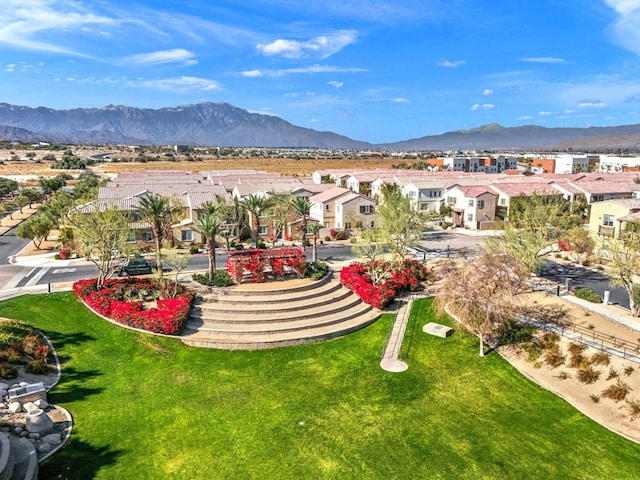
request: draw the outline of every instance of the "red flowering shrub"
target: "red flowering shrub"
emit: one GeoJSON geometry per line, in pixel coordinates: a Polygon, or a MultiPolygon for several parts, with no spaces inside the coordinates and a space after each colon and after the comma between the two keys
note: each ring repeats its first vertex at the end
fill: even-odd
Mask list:
{"type": "Polygon", "coordinates": [[[335,239],[337,235],[338,231],[335,229],[333,228],[329,230],[329,235],[331,239],[335,239]]]}
{"type": "Polygon", "coordinates": [[[70,255],[71,251],[71,250],[67,248],[63,248],[59,250],[58,255],[58,259],[63,260],[68,259],[70,255]]]}
{"type": "Polygon", "coordinates": [[[280,278],[284,277],[285,271],[285,261],[284,259],[275,257],[271,259],[271,269],[273,274],[276,278],[280,278]]]}
{"type": "Polygon", "coordinates": [[[297,248],[286,247],[266,250],[259,250],[235,252],[227,257],[226,268],[232,279],[237,283],[241,283],[245,271],[249,272],[252,283],[260,283],[266,280],[265,268],[269,265],[274,276],[278,278],[285,275],[285,266],[290,268],[300,277],[304,276],[305,271],[306,259],[305,252],[297,248]]]}
{"type": "Polygon", "coordinates": [[[571,246],[569,240],[563,239],[559,240],[558,240],[557,244],[559,249],[564,252],[567,252],[571,250],[571,246]]]}
{"type": "MultiPolygon", "coordinates": [[[[374,284],[363,265],[359,264],[352,264],[342,269],[340,276],[340,282],[355,293],[366,303],[376,308],[381,309],[393,300],[395,296],[404,290],[416,291],[423,281],[430,279],[430,271],[417,261],[408,260],[388,272],[386,281],[374,284]]],[[[387,265],[381,261],[375,268],[383,268],[387,265]]]]}
{"type": "Polygon", "coordinates": [[[92,309],[101,315],[122,324],[156,333],[171,335],[178,334],[183,328],[188,318],[190,305],[194,295],[183,287],[179,285],[177,297],[170,298],[169,293],[173,293],[173,287],[148,278],[126,278],[124,279],[111,279],[105,282],[105,287],[99,290],[95,289],[96,280],[81,280],[75,283],[73,287],[74,293],[92,309]],[[143,300],[157,298],[157,307],[144,309],[143,300]]]}

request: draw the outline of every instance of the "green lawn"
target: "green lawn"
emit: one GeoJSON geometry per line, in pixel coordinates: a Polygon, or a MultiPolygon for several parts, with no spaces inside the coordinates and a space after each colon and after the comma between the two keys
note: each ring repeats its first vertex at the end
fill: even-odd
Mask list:
{"type": "Polygon", "coordinates": [[[387,315],[371,327],[342,339],[319,344],[257,352],[228,352],[189,348],[174,340],[142,335],[116,327],[91,315],[70,293],[22,297],[0,303],[0,315],[25,320],[46,332],[63,360],[63,378],[49,398],[68,409],[76,422],[70,443],[41,469],[41,478],[106,479],[380,479],[562,479],[640,479],[640,448],[590,421],[560,399],[527,381],[496,354],[478,358],[476,338],[458,333],[446,340],[427,336],[420,329],[431,317],[429,300],[416,304],[403,350],[410,370],[399,374],[386,373],[379,368],[380,355],[392,318],[387,315]]]}

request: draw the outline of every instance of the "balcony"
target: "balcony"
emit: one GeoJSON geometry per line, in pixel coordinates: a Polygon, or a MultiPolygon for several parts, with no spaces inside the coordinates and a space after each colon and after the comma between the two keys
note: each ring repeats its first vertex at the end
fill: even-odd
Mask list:
{"type": "Polygon", "coordinates": [[[613,237],[615,233],[615,229],[614,226],[603,225],[599,225],[598,228],[598,234],[604,236],[613,237]]]}

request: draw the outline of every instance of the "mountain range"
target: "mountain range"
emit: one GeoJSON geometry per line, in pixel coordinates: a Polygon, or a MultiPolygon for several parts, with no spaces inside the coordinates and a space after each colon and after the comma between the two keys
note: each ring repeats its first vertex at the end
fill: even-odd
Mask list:
{"type": "Polygon", "coordinates": [[[391,143],[374,145],[330,132],[320,131],[296,126],[278,117],[250,112],[225,103],[206,102],[169,108],[149,109],[115,105],[110,105],[100,108],[81,108],[62,110],[41,107],[35,108],[0,103],[0,140],[31,142],[39,141],[76,144],[192,145],[197,146],[264,147],[295,147],[406,150],[500,150],[557,149],[565,150],[640,149],[640,125],[579,128],[550,128],[532,125],[513,127],[504,127],[498,124],[490,124],[467,130],[459,130],[391,143]]]}

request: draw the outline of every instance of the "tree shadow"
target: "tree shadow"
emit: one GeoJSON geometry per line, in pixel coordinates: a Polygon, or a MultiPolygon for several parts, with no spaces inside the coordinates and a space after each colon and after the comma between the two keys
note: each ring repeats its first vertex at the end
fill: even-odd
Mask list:
{"type": "Polygon", "coordinates": [[[73,431],[68,443],[58,452],[45,462],[39,466],[39,478],[44,479],[62,478],[69,479],[86,480],[98,477],[99,472],[103,468],[116,463],[121,451],[113,450],[107,446],[97,447],[74,437],[73,431]]]}
{"type": "Polygon", "coordinates": [[[63,369],[61,381],[49,394],[53,403],[62,404],[84,399],[92,395],[98,394],[105,390],[102,386],[94,388],[85,386],[84,383],[88,380],[102,375],[102,373],[96,370],[79,371],[71,367],[63,369]]]}
{"type": "Polygon", "coordinates": [[[533,321],[545,324],[551,324],[561,326],[566,325],[569,323],[566,319],[568,312],[567,308],[555,305],[540,305],[534,304],[521,307],[519,314],[533,321]]]}

